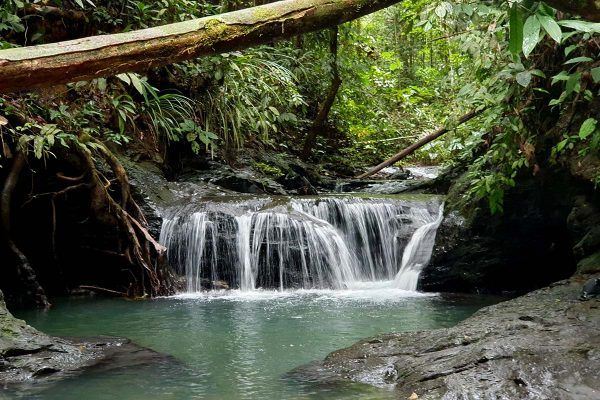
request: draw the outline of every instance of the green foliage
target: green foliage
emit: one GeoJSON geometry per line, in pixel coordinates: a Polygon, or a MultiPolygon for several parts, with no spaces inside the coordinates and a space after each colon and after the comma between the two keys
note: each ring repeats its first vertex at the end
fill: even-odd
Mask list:
{"type": "MultiPolygon", "coordinates": [[[[502,211],[504,195],[523,174],[535,173],[541,156],[557,163],[600,153],[598,85],[600,81],[600,63],[595,45],[600,25],[575,19],[559,20],[555,11],[542,2],[527,0],[496,2],[405,0],[401,4],[340,27],[338,63],[343,83],[329,116],[327,133],[332,137],[321,135],[315,148],[314,160],[356,169],[377,163],[442,125],[453,131],[417,152],[408,162],[441,164],[453,160],[470,163],[468,196],[486,201],[493,213],[502,211]],[[468,124],[457,126],[457,117],[473,109],[486,109],[482,116],[468,124]],[[556,126],[544,126],[544,117],[556,126]],[[590,110],[580,115],[573,110],[590,110]]],[[[36,123],[1,128],[36,157],[51,157],[53,146],[75,142],[85,145],[92,138],[124,145],[132,141],[149,140],[154,143],[186,142],[193,153],[229,154],[243,147],[262,146],[297,152],[331,84],[332,67],[328,32],[317,32],[288,42],[198,59],[166,68],[148,77],[132,73],[70,85],[67,94],[57,99],[42,99],[30,96],[0,105],[3,115],[27,111],[36,123]]],[[[126,0],[120,3],[108,0],[50,0],[44,4],[84,11],[97,33],[133,30],[202,16],[255,4],[247,1],[212,2],[188,0],[126,0]]],[[[26,1],[6,0],[0,7],[0,47],[46,41],[45,33],[26,29],[28,22],[22,11],[26,1]]],[[[282,171],[261,162],[252,165],[261,172],[276,176],[282,171]]]]}
{"type": "Polygon", "coordinates": [[[284,174],[280,168],[261,162],[257,162],[253,164],[255,168],[259,171],[276,179],[282,177],[284,174]]]}
{"type": "Polygon", "coordinates": [[[206,58],[196,63],[187,63],[179,66],[188,76],[195,77],[202,76],[219,83],[200,95],[197,99],[200,123],[204,131],[215,133],[223,139],[225,146],[239,149],[247,138],[255,137],[267,143],[271,135],[279,132],[282,128],[295,126],[298,119],[295,113],[307,104],[300,93],[298,85],[300,75],[304,73],[308,67],[304,65],[304,58],[295,56],[294,49],[284,46],[276,48],[263,46],[244,52],[225,53],[219,56],[206,58]]]}

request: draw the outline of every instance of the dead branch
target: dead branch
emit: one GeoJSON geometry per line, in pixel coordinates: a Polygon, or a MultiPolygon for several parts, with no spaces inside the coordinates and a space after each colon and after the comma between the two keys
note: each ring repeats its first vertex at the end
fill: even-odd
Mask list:
{"type": "MultiPolygon", "coordinates": [[[[390,158],[357,177],[357,179],[363,179],[372,175],[382,170],[383,169],[392,165],[406,157],[425,145],[435,140],[445,134],[454,129],[454,128],[451,129],[444,127],[431,134],[424,137],[412,145],[404,149],[390,158]]],[[[459,126],[480,115],[485,109],[472,111],[462,116],[459,120],[456,126],[459,126]]]]}

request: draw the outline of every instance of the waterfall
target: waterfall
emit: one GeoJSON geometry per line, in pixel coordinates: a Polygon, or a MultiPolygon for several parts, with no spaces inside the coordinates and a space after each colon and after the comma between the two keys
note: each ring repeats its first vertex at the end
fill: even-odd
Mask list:
{"type": "Polygon", "coordinates": [[[166,211],[159,241],[168,249],[168,260],[186,280],[188,293],[219,286],[217,282],[225,282],[231,287],[246,291],[264,288],[283,290],[287,288],[325,288],[342,289],[361,282],[390,281],[399,278],[402,271],[417,271],[417,264],[424,265],[424,255],[430,254],[437,227],[434,222],[441,218],[441,207],[437,198],[425,200],[403,200],[392,198],[327,197],[319,198],[297,198],[276,197],[247,200],[236,199],[187,205],[166,211]]]}
{"type": "Polygon", "coordinates": [[[432,221],[418,228],[414,233],[405,248],[403,254],[401,267],[394,280],[394,286],[400,289],[415,291],[417,288],[419,275],[422,270],[429,262],[431,258],[438,227],[439,227],[443,219],[444,207],[440,205],[437,217],[432,221]]]}

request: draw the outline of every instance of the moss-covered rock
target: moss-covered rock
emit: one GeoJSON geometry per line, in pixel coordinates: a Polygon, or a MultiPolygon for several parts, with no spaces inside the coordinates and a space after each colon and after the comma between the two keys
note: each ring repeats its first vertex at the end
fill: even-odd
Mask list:
{"type": "Polygon", "coordinates": [[[504,213],[492,215],[486,203],[469,201],[465,194],[468,183],[465,174],[450,187],[446,206],[447,216],[439,230],[431,263],[421,274],[420,289],[431,291],[473,292],[523,292],[544,286],[554,281],[566,278],[575,272],[578,257],[575,253],[574,246],[595,227],[594,218],[575,215],[576,209],[590,211],[590,207],[581,205],[591,203],[589,188],[581,185],[567,174],[558,172],[544,177],[522,177],[515,188],[506,193],[504,208],[504,213]]]}

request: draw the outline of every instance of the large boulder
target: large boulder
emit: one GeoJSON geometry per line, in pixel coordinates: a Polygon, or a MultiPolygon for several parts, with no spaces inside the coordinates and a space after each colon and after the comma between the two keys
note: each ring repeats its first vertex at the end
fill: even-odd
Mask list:
{"type": "Polygon", "coordinates": [[[558,173],[544,177],[522,177],[516,187],[506,193],[503,213],[492,215],[486,203],[466,201],[468,182],[465,175],[457,180],[451,187],[447,197],[446,218],[439,229],[432,259],[421,275],[419,288],[428,291],[491,293],[512,292],[522,293],[571,276],[576,270],[578,261],[600,249],[597,234],[600,215],[593,190],[581,184],[568,175],[558,173]]]}
{"type": "Polygon", "coordinates": [[[600,399],[600,381],[597,376],[600,369],[600,301],[596,299],[583,302],[578,300],[584,280],[575,279],[561,282],[519,298],[482,309],[471,317],[454,327],[427,331],[386,334],[363,340],[348,348],[331,353],[325,360],[299,369],[293,374],[304,379],[308,377],[328,384],[351,381],[374,385],[391,389],[399,399],[415,398],[422,399],[600,399]]]}

